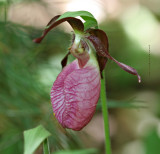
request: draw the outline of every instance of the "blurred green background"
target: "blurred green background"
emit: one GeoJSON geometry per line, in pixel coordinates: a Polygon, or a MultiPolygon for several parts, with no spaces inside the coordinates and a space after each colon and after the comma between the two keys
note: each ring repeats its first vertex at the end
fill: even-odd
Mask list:
{"type": "MultiPolygon", "coordinates": [[[[36,44],[32,42],[33,39],[40,36],[44,27],[53,16],[64,13],[66,11],[74,11],[83,10],[90,11],[97,19],[99,23],[99,27],[107,33],[109,40],[109,51],[114,58],[137,69],[142,79],[142,83],[139,84],[136,77],[129,74],[120,69],[115,63],[108,61],[105,71],[106,73],[106,87],[109,104],[110,127],[111,141],[113,154],[160,154],[160,42],[160,0],[137,0],[133,1],[129,0],[35,0],[0,0],[0,154],[23,154],[23,131],[34,127],[41,124],[53,134],[49,139],[52,152],[64,150],[77,150],[91,148],[98,149],[89,153],[93,153],[104,154],[104,137],[103,120],[101,112],[101,103],[99,102],[97,106],[97,110],[92,120],[82,131],[78,132],[63,129],[54,118],[50,101],[50,90],[56,77],[61,70],[60,62],[69,48],[71,37],[71,30],[66,22],[48,34],[41,44],[36,44]]],[[[34,153],[42,154],[42,146],[34,153]]],[[[68,60],[74,60],[72,56],[68,60]]]]}

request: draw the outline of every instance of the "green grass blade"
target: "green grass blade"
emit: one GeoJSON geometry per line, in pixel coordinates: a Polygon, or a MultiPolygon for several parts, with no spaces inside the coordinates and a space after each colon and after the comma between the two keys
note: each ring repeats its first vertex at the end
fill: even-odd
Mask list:
{"type": "Polygon", "coordinates": [[[71,150],[73,151],[69,150],[63,151],[65,150],[61,151],[58,151],[53,154],[98,154],[98,150],[96,149],[85,149],[81,150],[71,150]]]}
{"type": "Polygon", "coordinates": [[[136,109],[141,108],[147,108],[147,104],[146,106],[145,102],[141,102],[137,101],[138,102],[134,101],[136,102],[122,101],[116,101],[112,100],[114,101],[110,100],[108,104],[108,107],[111,108],[128,108],[132,109],[133,108],[138,108],[136,109]]]}
{"type": "Polygon", "coordinates": [[[43,143],[43,154],[50,154],[49,145],[49,143],[48,138],[46,138],[43,143]]]}

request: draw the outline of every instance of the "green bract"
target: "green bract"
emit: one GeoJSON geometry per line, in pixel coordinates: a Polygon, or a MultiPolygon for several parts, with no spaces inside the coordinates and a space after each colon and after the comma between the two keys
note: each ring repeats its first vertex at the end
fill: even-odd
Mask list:
{"type": "Polygon", "coordinates": [[[98,24],[97,21],[91,13],[87,11],[76,11],[74,12],[67,12],[60,16],[57,20],[57,21],[64,18],[69,17],[76,17],[80,16],[83,20],[85,20],[84,26],[84,30],[86,30],[92,27],[94,28],[98,28],[98,24]]]}

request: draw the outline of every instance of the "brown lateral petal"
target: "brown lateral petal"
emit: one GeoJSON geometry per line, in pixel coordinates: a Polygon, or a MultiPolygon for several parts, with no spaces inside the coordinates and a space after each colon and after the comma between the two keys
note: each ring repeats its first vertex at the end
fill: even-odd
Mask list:
{"type": "Polygon", "coordinates": [[[47,25],[47,27],[44,31],[41,37],[38,38],[33,40],[35,43],[40,43],[50,30],[62,23],[66,21],[70,24],[73,29],[78,31],[83,32],[84,30],[84,26],[82,22],[80,22],[82,21],[78,19],[73,17],[69,17],[63,18],[57,21],[57,19],[61,16],[59,15],[56,16],[50,20],[50,21],[47,25]]]}
{"type": "MultiPolygon", "coordinates": [[[[100,34],[98,35],[99,34],[95,34],[99,32],[97,31],[96,31],[94,36],[94,33],[93,33],[89,36],[87,38],[93,45],[95,48],[97,52],[96,51],[97,59],[99,64],[101,76],[103,79],[102,72],[104,69],[108,59],[108,54],[109,56],[108,51],[108,43],[107,43],[106,45],[105,40],[108,42],[108,41],[109,40],[105,38],[104,41],[103,39],[103,35],[102,37],[100,36],[102,40],[102,41],[100,39],[98,38],[100,34]],[[103,41],[104,42],[104,43],[101,42],[103,41]]],[[[91,31],[93,32],[95,31],[91,31]]]]}
{"type": "Polygon", "coordinates": [[[105,40],[101,38],[104,38],[100,36],[100,38],[97,37],[93,35],[89,36],[86,38],[89,39],[91,43],[92,43],[95,48],[97,52],[97,54],[96,52],[98,59],[97,57],[99,64],[101,73],[102,75],[102,72],[105,66],[107,61],[106,61],[106,63],[104,59],[102,59],[103,56],[103,58],[105,57],[107,59],[108,58],[112,60],[118,64],[122,69],[129,73],[137,76],[138,77],[138,81],[139,83],[141,82],[141,78],[137,71],[133,68],[127,65],[120,62],[119,62],[111,56],[110,55],[108,51],[108,44],[107,46],[108,42],[106,45],[101,41],[102,40],[100,39],[105,40]]]}
{"type": "Polygon", "coordinates": [[[102,43],[105,49],[106,47],[107,51],[108,53],[109,51],[108,52],[109,47],[109,43],[108,38],[105,32],[99,29],[88,29],[87,32],[92,35],[98,37],[99,39],[102,43]]]}
{"type": "Polygon", "coordinates": [[[97,36],[91,35],[86,37],[88,38],[87,39],[92,43],[96,50],[96,54],[99,56],[100,56],[104,57],[109,58],[110,55],[109,55],[107,47],[106,49],[102,42],[97,36]]]}
{"type": "Polygon", "coordinates": [[[63,69],[67,64],[68,57],[70,53],[70,51],[69,51],[62,60],[61,63],[63,69]]]}
{"type": "Polygon", "coordinates": [[[118,64],[122,69],[129,73],[137,76],[138,78],[138,82],[140,83],[141,82],[141,78],[137,71],[135,70],[137,69],[132,68],[132,67],[125,64],[117,61],[117,60],[112,57],[112,59],[110,60],[112,60],[118,64]]]}
{"type": "Polygon", "coordinates": [[[103,79],[102,71],[104,70],[106,63],[108,59],[105,57],[103,57],[97,56],[97,58],[100,70],[101,78],[103,79]]]}
{"type": "MultiPolygon", "coordinates": [[[[97,45],[99,41],[100,40],[104,49],[101,50],[107,53],[106,54],[109,52],[109,43],[108,38],[105,32],[99,29],[88,29],[87,32],[92,35],[97,37],[98,38],[100,39],[95,41],[97,41],[97,45]]],[[[97,58],[99,65],[100,68],[101,78],[103,78],[102,72],[104,69],[107,62],[108,58],[106,58],[102,56],[99,56],[97,53],[97,58]]]]}

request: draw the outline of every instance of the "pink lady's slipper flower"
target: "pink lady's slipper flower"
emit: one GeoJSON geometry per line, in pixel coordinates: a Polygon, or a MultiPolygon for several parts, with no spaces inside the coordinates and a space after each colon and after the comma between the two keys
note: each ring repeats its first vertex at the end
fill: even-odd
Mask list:
{"type": "Polygon", "coordinates": [[[92,118],[95,111],[97,102],[99,98],[100,92],[102,73],[105,67],[107,60],[110,59],[117,63],[120,67],[129,73],[133,74],[138,76],[138,80],[140,83],[140,77],[135,69],[131,67],[119,62],[112,57],[110,55],[108,51],[108,40],[107,36],[103,30],[90,28],[84,31],[84,24],[79,19],[72,17],[65,17],[63,18],[59,15],[53,18],[48,24],[41,37],[34,40],[36,43],[40,43],[41,41],[51,29],[55,27],[65,21],[66,21],[71,25],[74,30],[75,34],[73,35],[73,39],[72,44],[67,54],[64,58],[61,63],[63,68],[61,72],[58,76],[52,87],[51,92],[51,100],[54,114],[56,118],[59,122],[64,128],[69,128],[73,130],[80,130],[89,123],[92,118]],[[66,66],[67,60],[69,54],[72,54],[76,59],[71,63],[66,66]]]}

